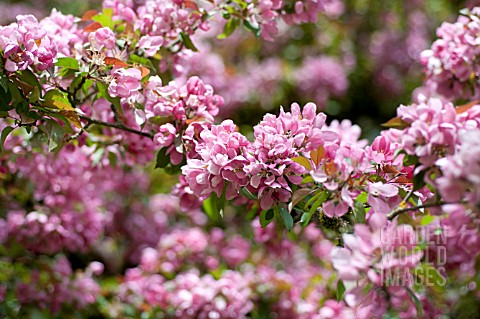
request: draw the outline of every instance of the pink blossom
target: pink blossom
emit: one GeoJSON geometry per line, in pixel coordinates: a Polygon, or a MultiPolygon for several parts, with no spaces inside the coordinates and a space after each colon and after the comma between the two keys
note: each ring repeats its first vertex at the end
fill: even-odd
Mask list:
{"type": "Polygon", "coordinates": [[[127,98],[138,93],[141,88],[140,80],[142,79],[141,72],[139,69],[135,68],[123,69],[125,68],[118,68],[112,71],[112,75],[114,79],[110,84],[108,88],[109,94],[114,97],[118,96],[123,98],[127,98]]]}
{"type": "Polygon", "coordinates": [[[91,40],[93,47],[97,49],[98,50],[100,50],[105,47],[108,51],[109,50],[113,49],[116,45],[116,39],[115,35],[111,29],[107,27],[103,27],[95,31],[91,36],[92,36],[92,40],[91,40]]]}
{"type": "Polygon", "coordinates": [[[141,37],[138,44],[139,48],[143,49],[146,55],[151,56],[155,55],[158,50],[159,50],[163,43],[163,38],[159,36],[144,36],[142,37],[141,37]]]}

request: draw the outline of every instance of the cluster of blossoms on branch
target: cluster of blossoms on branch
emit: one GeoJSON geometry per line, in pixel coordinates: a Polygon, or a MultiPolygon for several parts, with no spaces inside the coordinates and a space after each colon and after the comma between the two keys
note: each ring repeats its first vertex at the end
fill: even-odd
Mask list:
{"type": "Polygon", "coordinates": [[[478,81],[479,73],[477,65],[479,52],[478,31],[480,26],[478,18],[480,13],[478,6],[471,9],[464,9],[461,13],[461,15],[455,23],[444,22],[437,32],[439,39],[435,41],[430,49],[426,50],[421,53],[421,62],[425,69],[428,79],[425,84],[426,89],[435,92],[448,99],[471,98],[478,98],[478,81]]]}

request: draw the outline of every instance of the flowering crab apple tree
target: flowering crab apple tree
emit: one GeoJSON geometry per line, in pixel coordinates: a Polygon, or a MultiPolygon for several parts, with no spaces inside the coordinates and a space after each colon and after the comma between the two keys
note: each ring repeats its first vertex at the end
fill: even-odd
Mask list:
{"type": "Polygon", "coordinates": [[[240,24],[257,36],[273,42],[281,19],[288,24],[314,23],[319,14],[327,14],[339,1],[217,1],[150,0],[138,7],[130,1],[105,0],[101,11],[89,11],[79,18],[55,11],[40,21],[31,15],[18,16],[15,23],[0,28],[0,184],[0,295],[2,316],[69,317],[75,308],[80,316],[115,318],[385,318],[419,318],[478,314],[480,169],[480,104],[473,99],[478,98],[479,77],[477,63],[480,23],[480,8],[462,11],[457,23],[444,23],[438,30],[438,40],[420,55],[427,76],[424,85],[416,91],[413,104],[398,106],[397,115],[371,143],[360,139],[360,128],[349,121],[331,121],[311,103],[280,108],[278,115],[266,114],[249,135],[243,134],[232,120],[217,120],[225,100],[197,75],[181,80],[182,64],[187,63],[199,33],[220,24],[218,39],[229,37],[240,24]],[[156,192],[147,165],[152,162],[162,170],[160,178],[167,180],[167,173],[179,178],[169,195],[156,192]],[[238,217],[233,206],[249,212],[238,217]]]}

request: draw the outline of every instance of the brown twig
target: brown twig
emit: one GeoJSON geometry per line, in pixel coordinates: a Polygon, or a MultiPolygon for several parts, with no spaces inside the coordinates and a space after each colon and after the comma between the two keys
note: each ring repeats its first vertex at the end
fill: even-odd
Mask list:
{"type": "Polygon", "coordinates": [[[152,139],[153,139],[153,134],[148,132],[141,131],[134,129],[133,129],[122,124],[117,124],[105,122],[89,118],[89,117],[83,115],[79,115],[80,119],[87,121],[89,124],[93,124],[107,127],[114,128],[122,130],[152,139]]]}

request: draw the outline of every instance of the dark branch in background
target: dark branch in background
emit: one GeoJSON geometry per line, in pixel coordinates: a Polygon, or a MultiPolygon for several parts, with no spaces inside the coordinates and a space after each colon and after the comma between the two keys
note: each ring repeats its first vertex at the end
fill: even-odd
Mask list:
{"type": "Polygon", "coordinates": [[[79,115],[79,118],[86,121],[90,124],[93,124],[108,127],[122,130],[152,139],[153,139],[153,134],[148,132],[141,131],[134,129],[133,129],[122,124],[117,124],[105,122],[93,119],[90,118],[83,115],[79,115]]]}

